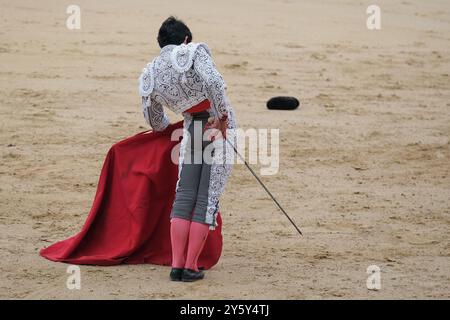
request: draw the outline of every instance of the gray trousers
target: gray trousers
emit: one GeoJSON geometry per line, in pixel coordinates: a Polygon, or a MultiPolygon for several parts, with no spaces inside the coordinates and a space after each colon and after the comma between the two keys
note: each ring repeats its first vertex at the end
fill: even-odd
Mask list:
{"type": "Polygon", "coordinates": [[[187,130],[189,139],[180,152],[185,153],[179,159],[183,161],[181,165],[179,179],[177,185],[176,194],[171,213],[171,218],[177,217],[201,223],[208,224],[205,220],[208,204],[208,197],[211,173],[211,165],[205,162],[203,156],[205,149],[211,142],[209,141],[203,141],[203,130],[210,115],[207,111],[193,114],[187,130]],[[201,128],[201,133],[199,137],[198,130],[194,133],[194,128],[198,129],[201,128]]]}

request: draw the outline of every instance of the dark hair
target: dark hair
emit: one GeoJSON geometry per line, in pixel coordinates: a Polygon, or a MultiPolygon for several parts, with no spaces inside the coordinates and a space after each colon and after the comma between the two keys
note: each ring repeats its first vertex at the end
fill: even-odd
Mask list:
{"type": "Polygon", "coordinates": [[[163,47],[170,44],[178,45],[182,44],[185,40],[186,36],[188,37],[187,43],[192,42],[192,36],[191,32],[184,22],[175,18],[174,16],[171,16],[165,20],[160,27],[157,39],[160,47],[163,47]]]}

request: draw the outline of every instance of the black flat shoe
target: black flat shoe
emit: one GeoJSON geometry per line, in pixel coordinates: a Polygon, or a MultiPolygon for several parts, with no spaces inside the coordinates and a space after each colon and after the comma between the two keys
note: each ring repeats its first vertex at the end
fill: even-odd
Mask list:
{"type": "Polygon", "coordinates": [[[184,269],[182,273],[181,280],[184,282],[192,282],[203,279],[204,277],[204,272],[200,270],[198,272],[191,269],[184,269]]]}
{"type": "Polygon", "coordinates": [[[170,280],[173,281],[180,281],[182,280],[182,276],[183,270],[182,268],[172,268],[172,269],[170,273],[170,280]]]}

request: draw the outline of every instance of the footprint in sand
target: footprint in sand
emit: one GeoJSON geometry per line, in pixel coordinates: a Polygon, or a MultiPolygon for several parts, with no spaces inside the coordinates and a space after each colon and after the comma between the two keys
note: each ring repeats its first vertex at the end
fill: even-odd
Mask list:
{"type": "Polygon", "coordinates": [[[242,61],[244,62],[238,63],[229,64],[225,65],[226,70],[227,69],[235,70],[237,69],[241,69],[245,68],[248,64],[248,62],[246,61],[242,61]]]}
{"type": "Polygon", "coordinates": [[[310,55],[311,58],[315,60],[323,61],[327,59],[327,56],[326,55],[321,53],[315,52],[310,55]]]}

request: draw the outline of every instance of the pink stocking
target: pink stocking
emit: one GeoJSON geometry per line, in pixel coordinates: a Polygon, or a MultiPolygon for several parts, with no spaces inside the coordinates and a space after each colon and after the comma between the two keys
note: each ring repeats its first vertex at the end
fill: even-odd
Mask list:
{"type": "Polygon", "coordinates": [[[191,222],[189,235],[189,239],[187,257],[185,265],[185,269],[190,269],[196,271],[198,271],[197,261],[200,254],[206,241],[209,231],[209,225],[204,224],[196,222],[191,222]]]}
{"type": "Polygon", "coordinates": [[[172,251],[172,268],[184,268],[185,262],[185,249],[188,238],[190,227],[191,222],[188,220],[180,218],[172,218],[171,221],[171,230],[170,228],[172,251]]]}

